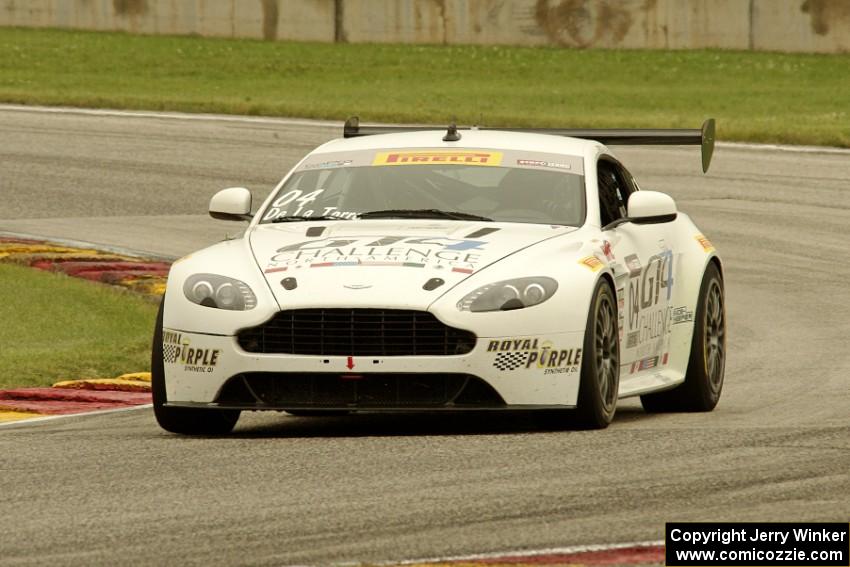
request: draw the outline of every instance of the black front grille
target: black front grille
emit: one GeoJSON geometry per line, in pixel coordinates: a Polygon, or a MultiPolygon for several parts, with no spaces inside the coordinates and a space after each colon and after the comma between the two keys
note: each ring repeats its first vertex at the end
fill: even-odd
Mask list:
{"type": "Polygon", "coordinates": [[[424,355],[433,356],[467,354],[474,348],[476,337],[473,333],[445,325],[428,312],[407,310],[361,309],[303,309],[282,311],[262,325],[241,331],[238,335],[239,345],[246,351],[255,353],[342,356],[399,356],[424,355]]]}
{"type": "Polygon", "coordinates": [[[239,374],[230,379],[221,390],[216,400],[220,406],[247,409],[284,409],[307,408],[368,409],[406,408],[410,409],[503,407],[505,403],[494,389],[478,377],[462,374],[400,374],[378,373],[373,374],[291,373],[257,373],[239,374]]]}

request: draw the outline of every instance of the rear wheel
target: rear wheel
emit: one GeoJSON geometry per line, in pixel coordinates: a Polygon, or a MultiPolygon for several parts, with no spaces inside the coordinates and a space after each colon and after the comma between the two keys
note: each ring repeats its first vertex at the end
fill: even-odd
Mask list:
{"type": "Polygon", "coordinates": [[[620,360],[618,322],[615,297],[610,285],[605,279],[600,279],[594,291],[589,313],[582,354],[581,378],[578,399],[578,406],[575,413],[577,425],[587,428],[600,429],[607,427],[614,417],[618,397],[620,360]]]}
{"type": "Polygon", "coordinates": [[[724,287],[720,273],[713,261],[706,269],[700,289],[691,348],[685,382],[676,388],[663,392],[641,396],[641,403],[647,412],[671,412],[676,411],[699,412],[713,410],[720,398],[725,374],[726,342],[726,328],[724,287]]]}
{"type": "Polygon", "coordinates": [[[167,400],[166,396],[163,355],[162,332],[164,297],[163,297],[155,325],[152,348],[151,369],[151,383],[154,413],[159,426],[172,433],[192,435],[220,435],[228,433],[233,429],[240,415],[238,410],[197,409],[193,408],[178,408],[164,406],[167,400]]]}

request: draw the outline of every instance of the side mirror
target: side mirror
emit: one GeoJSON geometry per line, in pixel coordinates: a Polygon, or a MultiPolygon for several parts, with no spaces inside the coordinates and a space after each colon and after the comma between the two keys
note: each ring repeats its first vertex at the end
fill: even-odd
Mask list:
{"type": "Polygon", "coordinates": [[[209,213],[212,218],[223,220],[240,221],[251,220],[252,194],[248,189],[239,187],[220,190],[214,195],[210,201],[209,208],[209,213]]]}
{"type": "Polygon", "coordinates": [[[677,210],[674,200],[668,195],[664,193],[652,191],[637,191],[631,195],[628,201],[628,215],[631,221],[637,224],[648,224],[669,222],[675,220],[677,215],[677,210]]]}
{"type": "Polygon", "coordinates": [[[638,191],[631,194],[628,201],[627,217],[618,219],[603,227],[602,230],[609,230],[626,223],[643,224],[655,224],[671,222],[677,218],[677,210],[674,200],[668,195],[660,192],[650,191],[638,191]]]}

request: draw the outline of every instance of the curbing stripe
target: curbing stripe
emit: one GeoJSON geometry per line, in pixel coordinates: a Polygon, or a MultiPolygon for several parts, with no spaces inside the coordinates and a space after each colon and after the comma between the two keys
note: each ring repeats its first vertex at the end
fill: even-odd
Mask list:
{"type": "MultiPolygon", "coordinates": [[[[157,295],[164,293],[170,262],[100,250],[22,236],[14,233],[0,233],[0,261],[48,271],[62,272],[69,276],[120,286],[140,294],[157,295]]],[[[119,407],[149,405],[151,398],[150,373],[128,373],[115,378],[71,380],[56,383],[53,388],[23,388],[0,390],[0,422],[30,421],[44,415],[97,413],[119,407]]]]}
{"type": "Polygon", "coordinates": [[[41,414],[34,413],[30,412],[20,411],[15,411],[0,409],[0,424],[7,422],[31,419],[35,417],[40,417],[41,414]]]}
{"type": "Polygon", "coordinates": [[[0,410],[7,411],[21,411],[35,413],[41,415],[59,415],[81,413],[85,413],[95,410],[100,410],[121,407],[134,406],[139,404],[131,403],[119,403],[99,402],[57,401],[9,400],[2,400],[0,403],[0,410]]]}
{"type": "Polygon", "coordinates": [[[17,235],[9,237],[0,235],[0,261],[29,266],[36,269],[65,273],[70,276],[122,287],[143,295],[161,296],[165,290],[168,271],[170,270],[170,262],[138,257],[124,256],[92,248],[81,248],[62,245],[42,240],[26,240],[17,235]]]}
{"type": "Polygon", "coordinates": [[[55,402],[96,403],[116,403],[120,404],[135,403],[146,403],[149,397],[148,393],[136,392],[129,392],[102,390],[88,390],[49,388],[41,387],[37,388],[24,388],[0,390],[0,405],[6,401],[55,402]]]}
{"type": "MultiPolygon", "coordinates": [[[[600,565],[618,565],[614,561],[622,558],[611,552],[643,554],[647,560],[643,563],[664,563],[664,540],[623,543],[585,545],[531,550],[520,550],[407,560],[380,562],[375,564],[383,567],[449,564],[484,564],[491,566],[503,561],[513,565],[522,564],[542,563],[547,558],[559,558],[561,563],[583,563],[582,557],[587,559],[587,564],[600,565]],[[610,558],[604,555],[610,553],[610,558]],[[609,561],[602,563],[596,561],[609,561]]],[[[339,563],[340,566],[356,565],[352,563],[339,563]]],[[[618,564],[637,562],[633,559],[618,564]]]]}
{"type": "Polygon", "coordinates": [[[151,372],[137,372],[135,373],[131,373],[123,374],[117,377],[117,379],[128,380],[133,380],[142,381],[150,383],[151,381],[151,372]]]}
{"type": "MultiPolygon", "coordinates": [[[[168,262],[174,262],[178,257],[151,253],[144,251],[122,247],[56,237],[49,237],[50,241],[56,244],[73,248],[94,250],[112,254],[134,258],[168,262]]],[[[44,242],[48,237],[45,236],[11,231],[0,231],[0,238],[10,241],[26,242],[37,241],[44,242]]]]}
{"type": "Polygon", "coordinates": [[[152,404],[139,405],[81,413],[40,416],[29,419],[0,423],[0,429],[5,428],[24,427],[45,422],[69,418],[77,418],[91,416],[103,415],[115,413],[132,411],[153,408],[152,404]]]}
{"type": "Polygon", "coordinates": [[[116,378],[105,378],[101,379],[86,379],[61,381],[53,384],[52,388],[69,389],[109,391],[134,392],[151,392],[151,386],[149,382],[138,380],[131,380],[116,378]]]}
{"type": "Polygon", "coordinates": [[[111,409],[144,406],[149,406],[151,401],[150,373],[146,372],[122,374],[119,378],[74,380],[59,382],[51,388],[23,388],[0,390],[0,422],[30,420],[39,418],[45,415],[77,415],[100,412],[111,409]]]}

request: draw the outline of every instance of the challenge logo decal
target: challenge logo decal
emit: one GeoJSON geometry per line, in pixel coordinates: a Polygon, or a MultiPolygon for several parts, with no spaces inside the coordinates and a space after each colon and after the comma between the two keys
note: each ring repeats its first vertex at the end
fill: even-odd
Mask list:
{"type": "Polygon", "coordinates": [[[183,371],[196,372],[213,372],[221,353],[220,349],[198,348],[191,347],[189,338],[178,332],[163,330],[163,362],[167,364],[180,364],[184,365],[183,371]]]}
{"type": "Polygon", "coordinates": [[[462,273],[473,273],[481,259],[481,255],[475,252],[483,249],[487,242],[481,240],[457,239],[442,237],[384,236],[371,236],[313,239],[278,248],[263,271],[269,273],[294,268],[312,268],[358,266],[388,266],[422,268],[427,266],[462,273]]]}
{"type": "Polygon", "coordinates": [[[710,241],[705,237],[701,234],[699,234],[694,237],[699,243],[702,247],[705,252],[708,253],[714,251],[715,249],[710,241]]]}
{"type": "Polygon", "coordinates": [[[434,163],[488,166],[497,166],[501,164],[503,154],[499,152],[473,151],[407,151],[381,152],[377,153],[372,165],[378,166],[399,165],[417,165],[434,163]]]}

